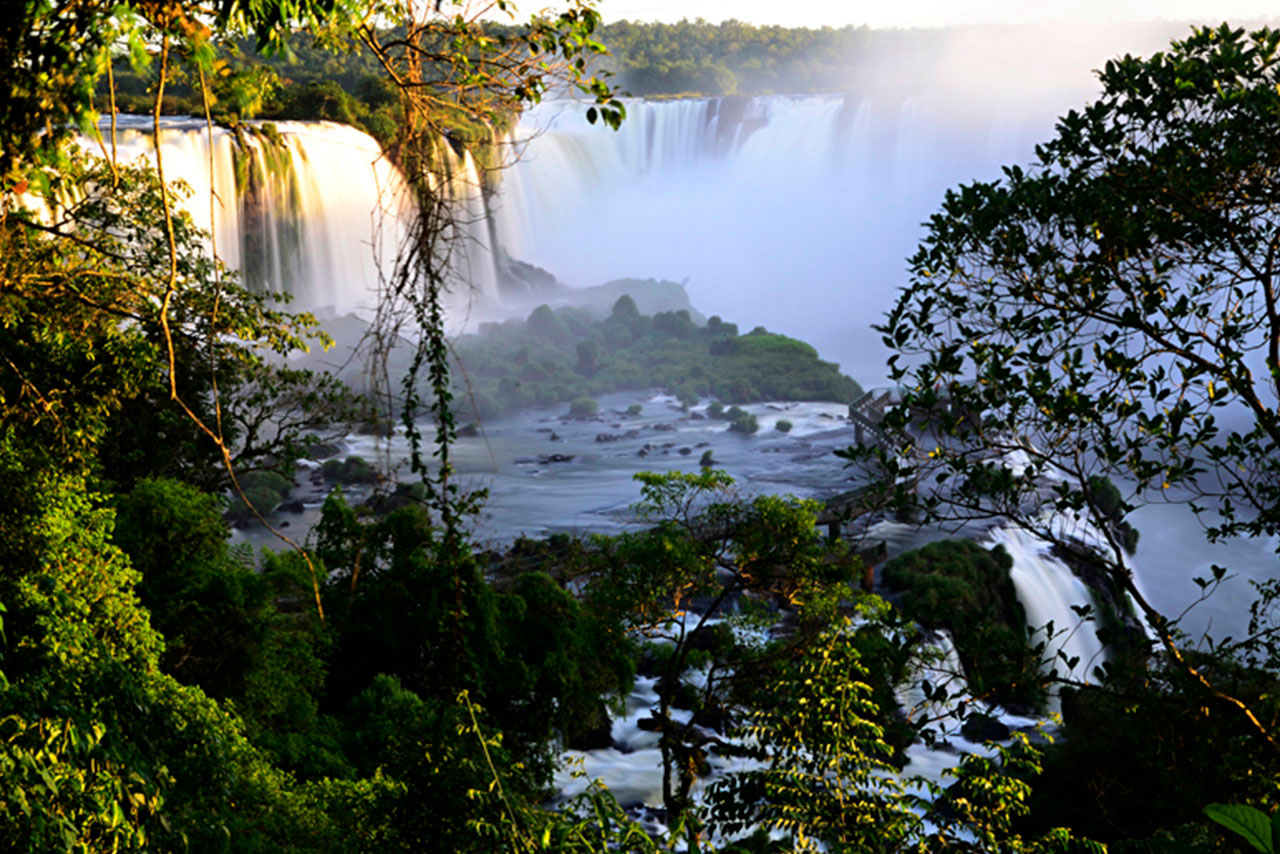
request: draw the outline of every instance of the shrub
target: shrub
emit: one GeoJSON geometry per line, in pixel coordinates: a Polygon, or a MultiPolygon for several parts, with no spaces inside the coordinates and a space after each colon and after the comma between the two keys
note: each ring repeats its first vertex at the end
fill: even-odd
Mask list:
{"type": "Polygon", "coordinates": [[[362,458],[357,456],[352,456],[343,461],[332,459],[325,461],[321,470],[324,477],[328,480],[334,480],[343,483],[373,483],[377,478],[377,470],[362,458]]]}
{"type": "Polygon", "coordinates": [[[776,422],[775,429],[780,432],[788,433],[793,429],[793,424],[789,420],[781,419],[776,422]]]}
{"type": "Polygon", "coordinates": [[[747,403],[761,399],[761,395],[753,387],[750,381],[743,378],[737,378],[730,381],[724,389],[725,396],[731,401],[737,403],[747,403]]]}
{"type": "MultiPolygon", "coordinates": [[[[289,495],[293,485],[290,480],[275,472],[269,471],[254,471],[238,475],[238,483],[245,496],[258,512],[264,514],[269,513],[289,495]]],[[[253,513],[233,489],[231,507],[228,512],[228,517],[237,521],[245,521],[255,518],[253,513]]]]}
{"type": "Polygon", "coordinates": [[[570,417],[578,419],[584,419],[592,417],[596,415],[598,411],[598,404],[596,400],[585,396],[574,399],[570,405],[569,413],[570,417]]]}
{"type": "Polygon", "coordinates": [[[599,351],[599,345],[593,340],[579,342],[576,347],[577,363],[577,371],[585,376],[592,376],[600,370],[599,351]]]}
{"type": "Polygon", "coordinates": [[[634,299],[630,295],[624,294],[617,299],[614,304],[611,311],[611,316],[623,319],[637,319],[640,315],[634,299]]]}
{"type": "Polygon", "coordinates": [[[678,400],[681,404],[683,410],[687,411],[691,407],[697,404],[700,398],[692,383],[687,381],[676,388],[675,394],[678,400]]]}
{"type": "MultiPolygon", "coordinates": [[[[243,489],[244,496],[260,514],[267,514],[280,504],[280,496],[272,490],[260,487],[252,487],[243,489]]],[[[237,520],[254,518],[253,513],[238,494],[229,515],[237,520]]]]}
{"type": "Polygon", "coordinates": [[[369,463],[359,456],[351,456],[345,461],[342,480],[348,483],[371,483],[376,480],[377,472],[369,463]]]}
{"type": "Polygon", "coordinates": [[[337,82],[330,80],[316,80],[301,86],[289,87],[281,92],[277,109],[272,111],[276,117],[285,119],[328,120],[353,125],[358,123],[358,104],[337,82]]]}
{"type": "Polygon", "coordinates": [[[757,432],[759,428],[757,416],[739,411],[739,414],[734,417],[731,421],[728,430],[744,434],[753,434],[757,432]]]}
{"type": "Polygon", "coordinates": [[[293,484],[289,479],[274,471],[254,471],[239,475],[238,480],[241,488],[247,492],[252,489],[275,492],[281,500],[292,490],[293,484]]]}
{"type": "Polygon", "coordinates": [[[636,403],[628,406],[626,413],[629,416],[637,416],[641,414],[642,410],[641,404],[636,403]]]}

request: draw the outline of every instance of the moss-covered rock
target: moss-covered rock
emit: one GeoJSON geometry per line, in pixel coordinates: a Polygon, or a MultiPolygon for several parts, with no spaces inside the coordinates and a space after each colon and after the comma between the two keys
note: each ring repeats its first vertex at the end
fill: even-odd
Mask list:
{"type": "Polygon", "coordinates": [[[375,482],[378,478],[377,470],[365,460],[358,456],[350,456],[345,460],[331,459],[326,461],[322,466],[322,473],[326,480],[347,484],[366,484],[375,482]]]}
{"type": "Polygon", "coordinates": [[[950,631],[972,693],[1006,705],[1024,708],[1042,708],[1046,695],[1039,676],[1038,661],[1029,644],[1024,610],[1018,601],[1011,577],[1012,559],[1000,545],[988,551],[968,540],[946,540],[935,542],[891,560],[884,567],[882,577],[887,589],[901,594],[897,604],[907,616],[928,627],[950,631]]]}
{"type": "Polygon", "coordinates": [[[246,522],[256,518],[255,510],[261,514],[269,513],[286,500],[293,487],[292,481],[277,472],[271,471],[254,471],[239,474],[237,478],[241,494],[233,491],[231,505],[226,515],[231,520],[237,522],[246,522]]]}

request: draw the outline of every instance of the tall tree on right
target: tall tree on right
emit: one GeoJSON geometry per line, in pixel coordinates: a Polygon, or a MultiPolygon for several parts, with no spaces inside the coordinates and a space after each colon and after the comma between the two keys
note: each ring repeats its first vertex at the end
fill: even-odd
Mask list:
{"type": "MultiPolygon", "coordinates": [[[[929,519],[1007,519],[1089,564],[1134,603],[1155,637],[1145,678],[1215,723],[1222,760],[1238,749],[1273,771],[1280,765],[1280,746],[1266,689],[1280,665],[1275,614],[1276,580],[1260,582],[1247,637],[1196,650],[1135,583],[1129,555],[1135,537],[1124,517],[1141,503],[1183,501],[1196,512],[1210,541],[1251,538],[1264,550],[1280,530],[1280,49],[1280,31],[1247,32],[1226,25],[1201,29],[1150,58],[1124,57],[1105,64],[1098,100],[1059,119],[1055,138],[1037,148],[1033,167],[1008,167],[999,181],[970,183],[948,192],[910,266],[910,280],[880,330],[895,353],[889,364],[905,395],[884,425],[897,440],[879,448],[854,447],[842,455],[875,469],[897,502],[929,519]],[[1239,680],[1240,664],[1260,679],[1239,680]]],[[[1110,670],[1071,678],[1121,680],[1117,661],[1110,670]]],[[[1208,593],[1227,572],[1215,567],[1211,578],[1196,580],[1208,593]]]]}

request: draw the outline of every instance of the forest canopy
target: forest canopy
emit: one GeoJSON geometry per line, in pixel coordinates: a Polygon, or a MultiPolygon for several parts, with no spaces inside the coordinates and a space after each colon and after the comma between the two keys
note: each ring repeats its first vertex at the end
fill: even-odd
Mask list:
{"type": "MultiPolygon", "coordinates": [[[[626,852],[823,850],[1069,852],[1238,849],[1201,811],[1265,849],[1278,780],[1275,580],[1261,582],[1250,638],[1194,650],[1160,614],[1146,614],[1159,643],[1127,624],[1121,594],[1108,615],[1112,656],[1089,685],[1071,680],[1010,597],[1007,553],[945,542],[885,566],[896,601],[876,596],[870,554],[817,526],[824,504],[784,495],[744,495],[723,471],[638,475],[635,528],[613,538],[519,540],[504,555],[484,552],[466,534],[481,497],[460,492],[448,456],[457,436],[451,346],[443,325],[449,215],[434,189],[438,147],[465,121],[486,127],[564,84],[587,96],[608,128],[625,118],[614,89],[586,69],[604,50],[590,2],[493,30],[461,3],[221,2],[215,4],[22,1],[0,30],[0,849],[16,851],[626,852]],[[214,99],[248,113],[263,73],[247,56],[286,55],[298,38],[377,57],[389,141],[413,194],[417,215],[377,295],[371,391],[362,401],[328,377],[281,368],[279,357],[328,343],[314,318],[243,286],[182,208],[162,159],[120,164],[99,113],[114,117],[116,60],[127,57],[158,139],[168,85],[181,78],[212,126],[214,99]],[[409,437],[412,481],[381,509],[330,491],[308,540],[259,556],[228,542],[227,498],[292,482],[300,456],[371,404],[409,437]],[[642,821],[597,781],[550,806],[563,749],[612,746],[612,723],[641,679],[652,694],[642,723],[661,759],[661,822],[642,821]],[[945,738],[966,715],[964,735],[988,742],[934,780],[899,776],[909,744],[945,738]],[[1067,719],[1059,743],[992,723],[997,701],[1034,715],[1056,689],[1067,719]],[[940,681],[940,629],[951,630],[963,672],[940,681]],[[396,341],[410,352],[407,370],[390,377],[377,348],[396,341]],[[745,761],[704,787],[712,762],[745,761]]],[[[1051,467],[1076,477],[1047,497],[1058,513],[1090,513],[1116,550],[1075,556],[1143,607],[1124,557],[1132,539],[1121,525],[1135,494],[1179,485],[1227,510],[1214,534],[1259,539],[1276,534],[1276,458],[1275,163],[1280,33],[1201,30],[1163,56],[1108,65],[1102,102],[1065,117],[1040,169],[950,193],[883,333],[900,349],[922,355],[887,426],[937,439],[848,454],[884,467],[882,510],[937,517],[950,508],[1030,523],[1035,475],[1051,467]],[[907,490],[918,462],[953,501],[907,490]],[[1150,352],[1109,337],[1116,326],[1163,339],[1150,352]],[[1069,343],[1080,318],[1102,325],[1090,352],[1069,343]],[[1253,413],[1243,428],[1215,420],[1229,401],[1253,413]],[[1030,447],[1012,438],[1036,428],[1058,443],[1030,447]],[[1022,471],[991,461],[1005,450],[1028,455],[1022,471]]],[[[781,360],[836,396],[855,388],[800,341],[673,311],[646,315],[624,298],[596,322],[544,306],[494,336],[504,364],[539,340],[583,378],[623,367],[612,346],[679,383],[731,398],[779,381],[768,368],[781,360]],[[658,357],[684,345],[730,367],[698,374],[658,357]]],[[[750,49],[704,48],[690,35],[687,53],[699,68],[742,54],[750,49]]]]}

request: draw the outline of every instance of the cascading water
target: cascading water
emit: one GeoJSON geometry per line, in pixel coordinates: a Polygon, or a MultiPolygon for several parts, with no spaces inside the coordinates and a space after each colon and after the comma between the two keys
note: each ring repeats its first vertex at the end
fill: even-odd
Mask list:
{"type": "MultiPolygon", "coordinates": [[[[240,273],[252,288],[291,293],[304,310],[329,306],[342,313],[372,306],[380,272],[389,273],[404,233],[408,205],[404,181],[373,138],[352,127],[328,122],[280,122],[271,136],[256,126],[237,134],[215,126],[211,140],[203,122],[190,119],[164,119],[160,139],[167,179],[184,181],[192,192],[183,205],[200,227],[210,229],[210,203],[213,199],[213,228],[219,256],[240,273]]],[[[455,213],[457,249],[452,257],[456,290],[490,303],[497,303],[496,282],[483,194],[476,164],[468,152],[458,156],[448,145],[441,145],[442,187],[455,213]]],[[[122,117],[118,136],[120,160],[153,156],[154,141],[149,118],[122,117]]]]}
{"type": "MultiPolygon", "coordinates": [[[[1093,606],[1094,598],[1089,589],[1068,567],[1050,554],[1050,547],[1046,542],[1018,529],[1002,527],[991,530],[983,546],[1001,545],[1013,560],[1010,576],[1025,613],[1028,627],[1035,630],[1046,629],[1052,623],[1052,637],[1040,632],[1033,640],[1046,642],[1046,670],[1055,668],[1059,675],[1081,681],[1093,681],[1092,670],[1104,662],[1104,648],[1096,633],[1096,622],[1083,622],[1072,607],[1093,606]],[[1072,659],[1076,662],[1073,667],[1067,666],[1072,659]],[[1060,651],[1065,658],[1057,657],[1060,651]]],[[[1052,691],[1050,699],[1051,710],[1057,710],[1057,691],[1052,691]]]]}
{"type": "Polygon", "coordinates": [[[936,208],[946,188],[964,180],[998,177],[1000,164],[1029,160],[1035,142],[1049,135],[1054,115],[1085,98],[1076,90],[1034,100],[1013,95],[958,101],[947,93],[872,92],[849,95],[704,99],[630,103],[622,129],[615,134],[587,124],[578,105],[547,103],[525,114],[518,133],[529,137],[519,161],[502,177],[495,215],[499,243],[513,256],[546,268],[573,285],[589,285],[628,276],[688,279],[693,302],[731,317],[746,329],[758,324],[807,339],[857,377],[874,382],[883,375],[884,355],[871,325],[886,311],[920,233],[919,225],[936,208]]]}

